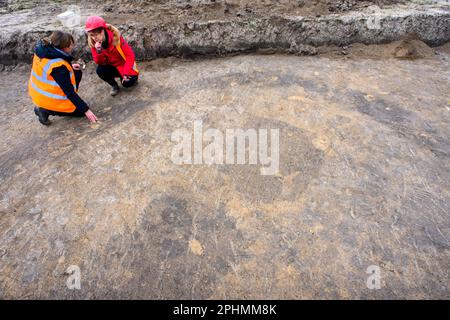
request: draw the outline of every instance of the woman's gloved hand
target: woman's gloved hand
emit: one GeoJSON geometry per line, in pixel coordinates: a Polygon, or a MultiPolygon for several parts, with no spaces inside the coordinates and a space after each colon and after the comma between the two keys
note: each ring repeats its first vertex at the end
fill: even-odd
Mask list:
{"type": "Polygon", "coordinates": [[[131,80],[131,77],[129,76],[125,76],[127,75],[123,76],[122,83],[122,84],[131,80]]]}

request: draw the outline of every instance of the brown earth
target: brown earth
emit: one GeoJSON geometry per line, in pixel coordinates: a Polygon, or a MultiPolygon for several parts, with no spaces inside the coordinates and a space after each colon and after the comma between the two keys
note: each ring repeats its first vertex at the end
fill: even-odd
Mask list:
{"type": "MultiPolygon", "coordinates": [[[[88,63],[79,92],[100,118],[99,124],[89,124],[86,119],[52,118],[52,126],[44,127],[37,122],[27,90],[30,67],[26,64],[0,66],[0,179],[0,298],[44,299],[48,298],[261,299],[449,299],[450,226],[449,123],[448,71],[450,58],[450,43],[433,49],[413,36],[404,40],[378,45],[353,44],[345,47],[319,46],[316,57],[253,54],[219,59],[181,60],[172,57],[139,63],[142,73],[139,85],[113,98],[108,95],[109,88],[95,75],[95,64],[88,63]],[[180,128],[191,129],[194,120],[202,120],[206,128],[278,128],[281,135],[280,174],[262,177],[256,165],[179,166],[171,161],[171,133],[180,128]],[[81,290],[68,290],[66,269],[73,264],[81,268],[81,290]],[[382,278],[380,290],[367,288],[368,266],[379,266],[382,278]]],[[[319,15],[358,9],[375,1],[294,1],[281,5],[274,1],[228,1],[228,11],[224,1],[128,1],[104,1],[100,6],[79,0],[88,13],[102,14],[114,24],[146,19],[155,24],[179,20],[224,18],[268,13],[319,15]]],[[[36,1],[0,1],[0,14],[36,8],[36,1]]],[[[42,1],[35,15],[41,18],[74,1],[42,1]]],[[[380,6],[397,1],[379,1],[380,6]]]]}
{"type": "Polygon", "coordinates": [[[406,39],[408,40],[395,41],[389,44],[373,45],[367,45],[360,43],[353,44],[348,46],[341,47],[331,46],[326,46],[319,48],[319,54],[325,56],[342,56],[348,59],[353,58],[384,59],[390,58],[407,59],[412,59],[431,58],[439,51],[445,50],[445,48],[449,46],[443,46],[436,48],[432,48],[420,40],[412,39],[406,39]]]}
{"type": "MultiPolygon", "coordinates": [[[[125,22],[129,20],[138,19],[154,20],[160,22],[190,19],[198,20],[221,19],[231,18],[244,15],[265,15],[269,12],[273,14],[283,14],[309,16],[323,15],[344,12],[374,5],[382,6],[406,2],[401,0],[379,0],[371,1],[349,0],[322,0],[308,1],[304,0],[288,1],[262,0],[253,1],[247,0],[183,0],[179,1],[143,0],[103,1],[99,4],[91,1],[64,1],[57,1],[57,5],[61,6],[76,4],[84,8],[95,9],[105,13],[105,17],[117,23],[125,22]]],[[[17,1],[7,0],[0,2],[0,13],[7,13],[39,7],[54,6],[56,1],[41,1],[25,0],[17,1]]]]}
{"type": "Polygon", "coordinates": [[[449,8],[442,2],[434,4],[423,1],[406,2],[396,1],[260,1],[253,3],[246,1],[135,1],[131,0],[98,2],[46,1],[30,1],[3,1],[0,10],[0,63],[9,65],[21,62],[30,62],[35,43],[55,30],[64,28],[55,16],[67,9],[68,5],[77,3],[81,10],[81,22],[79,27],[68,29],[76,38],[75,56],[90,60],[90,54],[85,45],[86,41],[82,25],[89,15],[101,15],[110,23],[116,25],[133,48],[138,60],[152,60],[156,58],[169,56],[188,57],[195,55],[220,55],[251,52],[262,50],[268,53],[286,53],[304,55],[314,55],[319,53],[380,58],[392,57],[403,58],[416,58],[432,56],[433,52],[427,45],[434,47],[449,41],[449,8]],[[369,18],[379,16],[384,28],[378,31],[368,27],[369,18]],[[398,40],[387,47],[365,47],[370,44],[383,44],[398,40]],[[378,12],[374,4],[381,6],[382,10],[378,12]]]}
{"type": "Polygon", "coordinates": [[[108,95],[109,88],[95,75],[95,65],[89,62],[79,92],[100,118],[100,124],[91,125],[84,119],[53,118],[51,127],[41,126],[32,111],[32,105],[26,91],[30,66],[22,65],[0,75],[0,129],[2,136],[0,143],[0,298],[60,298],[249,299],[349,299],[448,299],[450,292],[449,274],[450,230],[448,215],[450,208],[448,74],[435,70],[448,70],[450,55],[438,50],[438,55],[424,59],[370,59],[320,56],[252,55],[192,61],[170,59],[141,63],[142,76],[138,86],[113,98],[108,95]],[[280,128],[280,175],[261,176],[257,165],[176,165],[171,160],[171,133],[180,128],[192,130],[193,120],[203,120],[204,128],[280,128]],[[371,265],[381,267],[381,290],[368,290],[366,269],[371,265]],[[66,268],[76,264],[81,270],[81,290],[68,290],[66,268]]]}

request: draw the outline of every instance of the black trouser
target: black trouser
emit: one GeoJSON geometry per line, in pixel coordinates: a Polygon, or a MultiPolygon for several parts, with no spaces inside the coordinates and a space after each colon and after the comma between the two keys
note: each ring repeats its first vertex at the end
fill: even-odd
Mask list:
{"type": "MultiPolygon", "coordinates": [[[[80,117],[85,116],[85,114],[77,109],[71,113],[61,112],[46,110],[50,115],[59,116],[63,116],[80,117]]],[[[77,90],[78,90],[80,83],[82,79],[82,71],[80,70],[74,70],[75,76],[76,86],[77,90]]]]}
{"type": "MultiPolygon", "coordinates": [[[[119,77],[122,83],[122,77],[118,71],[114,66],[108,65],[99,65],[96,70],[99,77],[106,82],[112,86],[118,85],[115,79],[115,78],[119,77]]],[[[138,76],[130,76],[131,80],[123,82],[122,85],[127,88],[131,87],[136,84],[137,80],[138,80],[138,76]]]]}

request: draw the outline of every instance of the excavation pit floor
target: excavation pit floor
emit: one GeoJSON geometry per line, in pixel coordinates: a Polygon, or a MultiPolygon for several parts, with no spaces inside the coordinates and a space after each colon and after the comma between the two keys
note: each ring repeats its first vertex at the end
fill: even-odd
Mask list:
{"type": "Polygon", "coordinates": [[[86,119],[51,118],[52,126],[39,125],[27,92],[29,65],[1,72],[0,111],[0,235],[0,298],[90,298],[217,299],[396,298],[450,298],[450,180],[449,159],[450,155],[449,54],[442,51],[431,58],[414,60],[248,55],[187,62],[164,60],[140,64],[142,75],[138,86],[113,98],[108,95],[109,88],[96,77],[94,65],[88,64],[79,91],[102,121],[98,124],[89,124],[86,119]],[[279,129],[279,174],[261,176],[260,165],[177,165],[170,158],[175,144],[170,137],[178,128],[193,132],[194,122],[202,120],[204,129],[279,129]],[[81,277],[81,289],[69,290],[67,268],[78,265],[81,277]],[[380,287],[376,290],[368,272],[379,269],[380,287]]]}

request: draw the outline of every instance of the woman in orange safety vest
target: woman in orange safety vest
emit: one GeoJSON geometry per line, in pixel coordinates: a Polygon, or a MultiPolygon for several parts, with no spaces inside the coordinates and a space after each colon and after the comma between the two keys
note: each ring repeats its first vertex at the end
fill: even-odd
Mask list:
{"type": "Polygon", "coordinates": [[[36,106],[34,111],[42,125],[50,125],[49,115],[66,116],[86,116],[90,122],[96,122],[97,118],[84,101],[78,95],[78,89],[82,76],[81,68],[79,64],[72,64],[73,57],[71,55],[74,45],[74,39],[71,34],[59,31],[56,31],[48,38],[42,40],[36,45],[32,68],[29,83],[29,93],[33,102],[36,106]]]}

